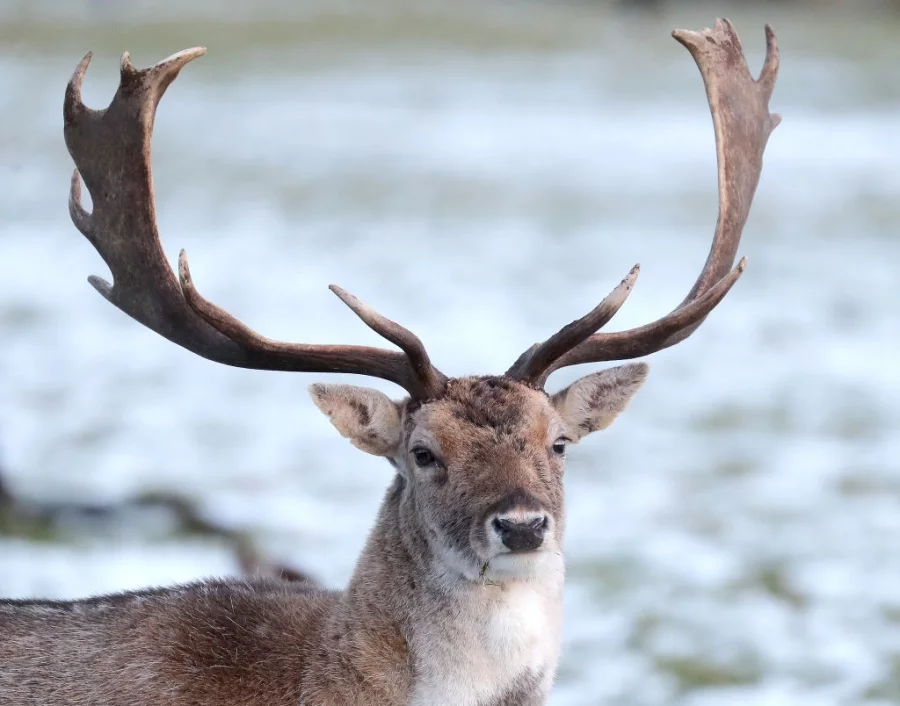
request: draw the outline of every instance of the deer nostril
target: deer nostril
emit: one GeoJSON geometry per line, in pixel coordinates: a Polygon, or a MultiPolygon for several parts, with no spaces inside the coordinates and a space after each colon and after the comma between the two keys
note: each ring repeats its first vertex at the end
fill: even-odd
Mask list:
{"type": "Polygon", "coordinates": [[[494,518],[492,525],[497,532],[502,535],[507,532],[513,529],[516,524],[508,519],[494,518]]]}
{"type": "Polygon", "coordinates": [[[534,528],[532,529],[542,531],[547,529],[549,525],[549,520],[548,516],[544,515],[544,516],[536,518],[527,523],[529,527],[534,528]]]}
{"type": "Polygon", "coordinates": [[[497,533],[503,545],[512,551],[528,551],[537,549],[544,542],[544,534],[549,525],[549,519],[547,515],[543,515],[524,522],[517,522],[507,518],[495,517],[492,521],[492,526],[497,533]]]}

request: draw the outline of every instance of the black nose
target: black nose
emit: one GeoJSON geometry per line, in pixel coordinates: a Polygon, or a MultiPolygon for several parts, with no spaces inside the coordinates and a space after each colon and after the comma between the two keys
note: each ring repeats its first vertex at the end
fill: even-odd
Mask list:
{"type": "Polygon", "coordinates": [[[534,550],[540,547],[544,540],[544,534],[549,524],[547,516],[542,516],[526,522],[516,522],[512,520],[501,518],[494,518],[493,525],[500,537],[503,544],[512,551],[527,551],[534,550]]]}

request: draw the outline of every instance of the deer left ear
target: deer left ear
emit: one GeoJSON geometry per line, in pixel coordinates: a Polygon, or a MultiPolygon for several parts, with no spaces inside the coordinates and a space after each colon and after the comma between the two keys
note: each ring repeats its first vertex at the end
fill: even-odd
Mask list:
{"type": "Polygon", "coordinates": [[[397,405],[384,394],[374,389],[341,384],[315,383],[308,388],[314,402],[344,437],[349,438],[352,444],[363,451],[378,456],[390,456],[395,452],[400,440],[401,430],[401,418],[397,405]]]}
{"type": "Polygon", "coordinates": [[[649,371],[649,366],[645,363],[633,363],[604,370],[587,376],[578,380],[568,387],[552,396],[552,403],[565,422],[571,442],[576,442],[591,432],[607,428],[624,409],[633,396],[643,384],[649,371]]]}

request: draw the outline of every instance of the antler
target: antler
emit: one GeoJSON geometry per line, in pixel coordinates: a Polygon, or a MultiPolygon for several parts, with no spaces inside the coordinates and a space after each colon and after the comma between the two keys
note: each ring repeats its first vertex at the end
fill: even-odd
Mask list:
{"type": "Polygon", "coordinates": [[[88,53],[77,67],[67,87],[64,104],[65,141],[77,168],[72,177],[69,204],[71,219],[108,264],[114,279],[114,286],[96,276],[88,280],[108,301],[153,331],[203,357],[237,367],[289,371],[354,373],[387,379],[405,388],[414,398],[427,399],[441,394],[447,378],[431,364],[422,342],[410,331],[382,316],[339,288],[331,288],[368,326],[401,348],[403,352],[361,346],[297,344],[273,341],[258,334],[224,310],[203,298],[194,287],[183,250],[179,259],[180,282],[176,280],[160,244],[156,221],[151,171],[150,147],[156,108],[165,91],[186,64],[205,53],[205,48],[193,48],[175,54],[146,70],[135,70],[127,53],[122,56],[120,86],[107,110],[90,110],[81,101],[81,84],[92,55],[88,53]],[[79,173],[90,193],[94,207],[89,215],[81,205],[79,173]]]}
{"type": "Polygon", "coordinates": [[[768,104],[777,76],[779,57],[775,35],[770,26],[766,26],[767,56],[759,79],[753,79],[749,71],[738,36],[728,19],[717,21],[715,28],[698,31],[675,30],[673,37],[687,48],[698,65],[704,82],[715,131],[719,189],[719,214],[712,245],[706,263],[686,298],[669,314],[652,323],[626,331],[594,334],[616,312],[630,292],[636,270],[600,305],[599,310],[609,303],[609,316],[596,316],[597,310],[570,324],[546,341],[527,350],[507,372],[508,376],[542,386],[552,372],[563,367],[584,363],[628,359],[646,355],[676,344],[690,336],[727,293],[743,271],[745,258],[732,270],[743,227],[746,222],[761,170],[763,153],[769,136],[780,121],[780,116],[769,113],[768,104]]]}

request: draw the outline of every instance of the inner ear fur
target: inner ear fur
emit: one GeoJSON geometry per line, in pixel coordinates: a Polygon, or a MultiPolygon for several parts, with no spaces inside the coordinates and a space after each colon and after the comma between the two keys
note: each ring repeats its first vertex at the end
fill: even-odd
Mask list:
{"type": "Polygon", "coordinates": [[[401,431],[401,418],[398,406],[395,402],[379,391],[369,388],[340,384],[314,383],[309,388],[310,395],[317,407],[324,412],[336,429],[356,447],[368,453],[378,456],[391,456],[395,454],[400,443],[401,431]]]}
{"type": "Polygon", "coordinates": [[[649,371],[649,367],[645,362],[628,364],[604,370],[587,376],[578,380],[563,390],[553,395],[551,399],[554,406],[566,425],[569,437],[574,443],[593,431],[607,428],[625,408],[633,396],[643,384],[649,371]]]}

